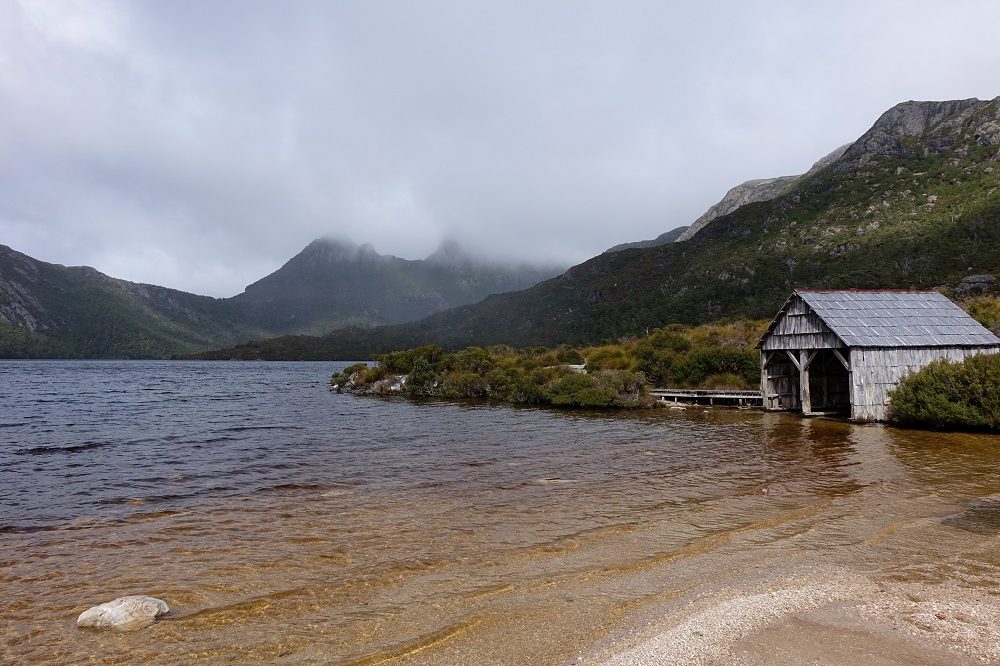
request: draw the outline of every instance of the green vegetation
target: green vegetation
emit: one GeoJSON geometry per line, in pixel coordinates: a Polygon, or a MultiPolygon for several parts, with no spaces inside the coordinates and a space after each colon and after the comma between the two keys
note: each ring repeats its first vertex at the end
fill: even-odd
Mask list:
{"type": "Polygon", "coordinates": [[[437,397],[453,399],[487,399],[516,404],[573,407],[638,407],[650,405],[645,377],[641,373],[624,370],[604,370],[589,374],[582,374],[557,361],[560,353],[546,350],[517,350],[502,346],[487,348],[474,347],[446,354],[437,346],[424,346],[418,348],[379,356],[379,365],[354,364],[331,378],[331,383],[354,391],[384,395],[397,392],[413,397],[437,397]],[[405,383],[398,379],[405,374],[405,383]]]}
{"type": "Polygon", "coordinates": [[[984,326],[994,332],[1000,334],[1000,297],[993,295],[977,296],[966,300],[960,303],[967,313],[984,326]]]}
{"type": "Polygon", "coordinates": [[[1000,354],[973,356],[958,364],[943,360],[934,362],[903,380],[891,394],[890,421],[901,425],[956,429],[975,429],[1000,430],[1000,354]]]}
{"type": "Polygon", "coordinates": [[[647,394],[649,385],[708,388],[753,388],[759,380],[758,355],[752,348],[765,326],[764,322],[739,321],[694,328],[675,326],[653,331],[644,337],[593,347],[577,348],[561,346],[554,349],[536,348],[517,350],[507,346],[472,347],[446,354],[439,346],[427,345],[377,356],[378,365],[356,364],[331,377],[331,383],[348,390],[378,394],[403,393],[412,397],[439,397],[455,399],[490,399],[509,403],[577,407],[630,407],[651,405],[647,394]],[[585,365],[586,373],[570,367],[585,365]]]}

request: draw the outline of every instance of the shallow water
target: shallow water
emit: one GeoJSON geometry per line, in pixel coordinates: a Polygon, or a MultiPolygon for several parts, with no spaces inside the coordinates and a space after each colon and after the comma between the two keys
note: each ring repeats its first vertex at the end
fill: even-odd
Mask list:
{"type": "Polygon", "coordinates": [[[571,658],[647,605],[698,592],[699,587],[766,564],[838,564],[887,581],[958,584],[991,599],[1000,589],[1000,437],[928,433],[747,411],[659,410],[641,413],[591,413],[354,397],[330,393],[325,382],[338,363],[47,362],[0,362],[0,661],[27,663],[189,662],[370,663],[556,663],[571,658]],[[83,609],[118,596],[142,593],[164,598],[173,610],[167,619],[135,634],[77,631],[73,620],[83,609]]]}

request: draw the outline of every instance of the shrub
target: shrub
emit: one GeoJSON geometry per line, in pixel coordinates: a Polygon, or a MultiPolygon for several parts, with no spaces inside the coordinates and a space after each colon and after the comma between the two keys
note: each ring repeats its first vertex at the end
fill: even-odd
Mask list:
{"type": "Polygon", "coordinates": [[[400,374],[409,374],[413,370],[415,362],[419,359],[423,359],[432,367],[438,364],[444,356],[443,350],[435,345],[426,345],[407,350],[392,352],[376,357],[377,361],[391,373],[400,374]]]}
{"type": "Polygon", "coordinates": [[[353,377],[355,385],[361,387],[368,386],[378,381],[387,377],[391,374],[384,366],[379,365],[374,367],[370,367],[364,363],[359,363],[346,367],[341,373],[334,373],[331,377],[330,384],[342,385],[353,377]]]}
{"type": "Polygon", "coordinates": [[[628,371],[606,371],[594,375],[574,373],[565,375],[550,382],[545,388],[545,396],[553,405],[562,406],[595,407],[622,406],[636,406],[643,404],[642,399],[645,394],[646,379],[642,374],[628,371]]]}
{"type": "Polygon", "coordinates": [[[414,359],[407,380],[405,387],[407,394],[415,396],[427,395],[435,382],[436,376],[432,368],[430,363],[426,357],[419,357],[414,359]]]}
{"type": "Polygon", "coordinates": [[[649,395],[647,390],[648,384],[647,379],[643,373],[627,371],[615,371],[613,372],[603,372],[598,375],[598,381],[607,386],[614,392],[615,396],[614,404],[621,406],[635,406],[646,403],[645,398],[649,395]]]}
{"type": "Polygon", "coordinates": [[[637,350],[637,370],[643,373],[655,384],[659,386],[668,386],[674,383],[674,372],[680,358],[676,352],[668,349],[648,349],[637,350]]]}
{"type": "Polygon", "coordinates": [[[474,372],[466,371],[459,371],[446,374],[441,382],[440,395],[448,398],[463,399],[486,398],[489,394],[489,384],[484,377],[474,372]]]}
{"type": "Polygon", "coordinates": [[[545,395],[553,405],[564,406],[598,407],[611,406],[614,402],[615,395],[612,389],[608,386],[599,382],[595,376],[576,373],[566,375],[551,382],[546,388],[545,395]]]}
{"type": "Polygon", "coordinates": [[[995,332],[1000,331],[1000,301],[995,297],[980,297],[969,300],[964,307],[970,315],[986,327],[995,332]]]}
{"type": "Polygon", "coordinates": [[[665,329],[658,329],[636,345],[636,354],[641,356],[644,352],[651,351],[669,350],[676,352],[686,352],[690,350],[692,346],[692,342],[681,333],[675,330],[665,329]]]}
{"type": "Polygon", "coordinates": [[[588,373],[597,372],[603,370],[610,370],[625,369],[630,367],[632,363],[624,348],[620,346],[607,345],[590,350],[586,357],[586,369],[588,373]]]}
{"type": "Polygon", "coordinates": [[[936,361],[907,377],[890,394],[889,419],[897,424],[928,426],[939,428],[963,428],[1000,430],[1000,354],[971,356],[960,363],[953,363],[946,360],[936,361]]]}
{"type": "Polygon", "coordinates": [[[508,346],[473,347],[447,353],[433,344],[378,356],[379,367],[373,369],[359,363],[331,380],[341,384],[354,372],[361,389],[390,374],[408,374],[404,391],[411,396],[438,396],[454,398],[486,398],[518,404],[546,404],[593,407],[608,406],[632,406],[648,403],[647,381],[661,386],[696,387],[742,387],[755,385],[759,379],[758,355],[752,348],[766,322],[739,321],[689,328],[674,324],[657,330],[642,338],[623,338],[594,347],[579,349],[564,345],[551,349],[542,348],[514,349],[508,346]],[[585,363],[588,374],[573,374],[565,365],[585,363]]]}
{"type": "Polygon", "coordinates": [[[584,364],[586,361],[579,351],[572,347],[562,346],[556,350],[555,360],[559,363],[563,364],[576,365],[584,364]]]}
{"type": "Polygon", "coordinates": [[[708,347],[691,353],[685,361],[677,365],[674,370],[674,376],[683,386],[700,386],[712,375],[730,374],[742,377],[747,384],[752,384],[759,380],[759,356],[749,349],[735,347],[708,347]]]}
{"type": "Polygon", "coordinates": [[[447,365],[449,369],[455,371],[485,375],[496,366],[496,359],[493,353],[480,347],[471,347],[464,350],[457,351],[448,355],[447,360],[447,365]]]}
{"type": "Polygon", "coordinates": [[[699,386],[699,388],[706,389],[737,390],[747,389],[748,383],[745,377],[732,373],[721,373],[719,374],[714,374],[706,378],[699,386]]]}

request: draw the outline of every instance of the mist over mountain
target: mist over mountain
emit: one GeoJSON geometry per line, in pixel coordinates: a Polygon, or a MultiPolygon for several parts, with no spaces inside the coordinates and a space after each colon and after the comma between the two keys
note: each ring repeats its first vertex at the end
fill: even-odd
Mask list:
{"type": "Polygon", "coordinates": [[[685,241],[607,252],[567,270],[488,263],[466,253],[456,243],[446,243],[422,261],[379,254],[372,246],[319,238],[277,270],[230,299],[215,299],[111,278],[91,269],[45,264],[5,247],[0,255],[0,355],[165,356],[289,334],[297,335],[207,354],[212,357],[356,358],[395,348],[431,343],[454,347],[477,344],[550,345],[612,339],[670,323],[698,323],[725,317],[767,317],[794,287],[934,287],[974,275],[1000,273],[1000,98],[901,103],[886,111],[862,137],[806,173],[780,185],[780,192],[713,217],[685,241]]]}
{"type": "Polygon", "coordinates": [[[562,267],[514,266],[485,262],[464,253],[458,243],[447,243],[426,260],[407,260],[377,253],[372,246],[319,238],[273,273],[248,286],[242,294],[222,300],[113,278],[88,267],[68,267],[42,262],[0,245],[0,357],[155,358],[284,334],[320,333],[345,326],[370,326],[411,321],[448,308],[475,302],[490,294],[525,288],[562,272],[562,267]]]}
{"type": "Polygon", "coordinates": [[[927,288],[957,282],[970,275],[1000,275],[1000,99],[935,102],[906,101],[887,110],[865,134],[828,164],[796,180],[787,191],[767,200],[748,203],[711,220],[686,241],[605,253],[524,291],[492,296],[480,303],[442,312],[415,323],[380,328],[360,335],[355,330],[335,331],[323,337],[290,341],[278,339],[264,344],[217,352],[211,357],[286,358],[363,358],[377,352],[429,343],[450,347],[501,343],[522,346],[599,342],[671,323],[693,324],[728,317],[769,318],[791,290],[798,288],[927,288]]]}
{"type": "Polygon", "coordinates": [[[410,260],[378,253],[370,244],[356,245],[342,240],[317,239],[275,272],[248,286],[244,292],[232,298],[232,302],[242,307],[252,321],[269,330],[293,330],[298,333],[320,333],[347,326],[368,326],[413,321],[448,308],[477,302],[489,295],[523,289],[561,273],[566,268],[555,266],[507,265],[483,260],[465,253],[457,242],[447,241],[425,260],[410,260]]]}

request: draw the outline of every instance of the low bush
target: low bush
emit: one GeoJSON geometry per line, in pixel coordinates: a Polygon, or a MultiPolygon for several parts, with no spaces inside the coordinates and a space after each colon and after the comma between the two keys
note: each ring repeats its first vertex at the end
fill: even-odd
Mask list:
{"type": "Polygon", "coordinates": [[[957,364],[944,360],[934,362],[907,377],[890,394],[889,420],[901,425],[941,428],[1000,430],[1000,354],[973,356],[957,364]]]}
{"type": "Polygon", "coordinates": [[[545,395],[549,402],[557,406],[600,407],[612,406],[614,402],[614,393],[608,385],[602,382],[594,375],[573,373],[564,376],[551,382],[545,389],[545,395]]]}
{"type": "Polygon", "coordinates": [[[413,371],[414,364],[419,359],[426,361],[429,365],[434,366],[442,360],[445,354],[441,348],[435,345],[426,345],[410,349],[384,354],[376,357],[379,365],[386,368],[389,373],[402,374],[408,374],[413,371]]]}

